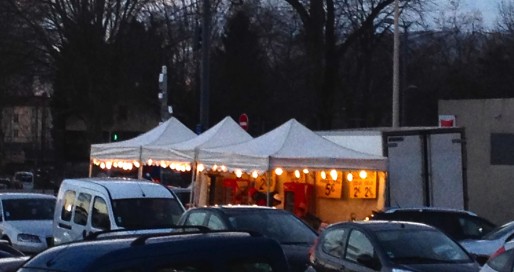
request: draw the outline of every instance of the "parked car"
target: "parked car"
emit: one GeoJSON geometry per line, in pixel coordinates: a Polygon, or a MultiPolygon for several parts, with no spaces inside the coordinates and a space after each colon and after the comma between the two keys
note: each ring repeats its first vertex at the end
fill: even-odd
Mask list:
{"type": "Polygon", "coordinates": [[[0,193],[0,213],[1,217],[0,226],[1,239],[5,240],[15,248],[26,253],[33,254],[42,251],[52,244],[52,223],[56,200],[55,196],[45,194],[22,192],[13,192],[11,193],[0,193]]]}
{"type": "Polygon", "coordinates": [[[510,272],[514,271],[514,240],[506,243],[502,246],[495,252],[491,255],[487,262],[481,268],[480,272],[510,272]]]}
{"type": "Polygon", "coordinates": [[[34,188],[34,175],[32,172],[24,171],[19,171],[14,173],[13,179],[13,183],[16,184],[18,189],[22,189],[31,190],[34,188]]]}
{"type": "Polygon", "coordinates": [[[289,271],[284,253],[277,241],[254,233],[242,232],[211,232],[203,230],[194,232],[171,232],[146,235],[131,235],[124,237],[105,237],[90,241],[84,241],[74,242],[53,247],[37,255],[24,264],[18,271],[23,272],[45,271],[82,272],[126,271],[135,272],[169,272],[173,271],[204,272],[285,272],[289,271]]]}
{"type": "Polygon", "coordinates": [[[83,239],[91,233],[105,230],[128,229],[170,228],[176,224],[185,209],[174,193],[164,186],[147,180],[119,178],[81,178],[77,179],[67,179],[63,180],[58,191],[53,223],[54,244],[59,244],[83,239]]]}
{"type": "Polygon", "coordinates": [[[435,272],[462,272],[466,271],[477,272],[480,268],[477,262],[456,242],[439,230],[431,226],[419,223],[395,221],[350,221],[329,225],[321,234],[310,252],[310,266],[306,271],[352,271],[369,272],[373,271],[390,272],[398,271],[435,272]]]}
{"type": "Polygon", "coordinates": [[[469,211],[453,209],[426,207],[419,207],[417,208],[397,208],[387,209],[383,211],[376,212],[371,216],[370,220],[392,220],[418,222],[427,224],[438,228],[454,239],[458,241],[469,239],[482,239],[483,236],[494,229],[496,225],[486,219],[479,216],[469,211]]]}
{"type": "Polygon", "coordinates": [[[514,238],[514,221],[512,221],[494,229],[485,235],[480,240],[473,239],[460,241],[460,244],[470,253],[474,255],[478,262],[482,265],[488,260],[491,255],[503,245],[514,238]]]}
{"type": "Polygon", "coordinates": [[[25,254],[18,250],[13,247],[4,240],[0,240],[0,272],[13,272],[17,270],[22,264],[30,258],[30,256],[25,254]]]}
{"type": "Polygon", "coordinates": [[[170,186],[168,185],[167,187],[175,193],[175,194],[180,200],[184,207],[189,208],[190,206],[191,198],[190,200],[192,190],[190,187],[186,188],[170,186]]]}
{"type": "Polygon", "coordinates": [[[302,271],[306,270],[308,259],[307,259],[309,248],[313,245],[318,233],[293,214],[285,210],[260,206],[230,205],[228,206],[218,206],[195,208],[190,209],[183,214],[179,221],[179,225],[189,226],[194,225],[198,225],[205,226],[213,230],[248,230],[261,233],[265,236],[275,239],[279,241],[287,257],[291,271],[302,271]]]}
{"type": "Polygon", "coordinates": [[[10,189],[12,186],[11,179],[7,177],[0,177],[0,188],[1,190],[10,189]]]}

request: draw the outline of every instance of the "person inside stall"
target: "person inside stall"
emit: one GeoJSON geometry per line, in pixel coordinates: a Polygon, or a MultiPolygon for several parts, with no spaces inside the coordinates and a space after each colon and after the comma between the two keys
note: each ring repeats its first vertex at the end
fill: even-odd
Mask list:
{"type": "Polygon", "coordinates": [[[280,194],[278,193],[274,193],[273,196],[272,202],[272,206],[276,208],[280,208],[282,203],[282,198],[280,194]]]}
{"type": "Polygon", "coordinates": [[[266,194],[261,192],[256,189],[252,187],[248,190],[248,194],[249,194],[251,202],[250,204],[254,204],[260,206],[266,206],[267,204],[266,194]]]}
{"type": "Polygon", "coordinates": [[[295,208],[294,213],[297,217],[301,219],[307,224],[317,231],[320,231],[320,227],[322,226],[322,221],[317,217],[309,212],[308,211],[305,203],[302,202],[295,208]]]}

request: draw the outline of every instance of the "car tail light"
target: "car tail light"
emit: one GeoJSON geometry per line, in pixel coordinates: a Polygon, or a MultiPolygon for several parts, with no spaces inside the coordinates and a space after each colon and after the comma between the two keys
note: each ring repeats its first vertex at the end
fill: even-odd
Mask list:
{"type": "Polygon", "coordinates": [[[494,253],[489,257],[489,260],[493,259],[499,255],[505,252],[506,251],[504,246],[501,247],[494,253]]]}

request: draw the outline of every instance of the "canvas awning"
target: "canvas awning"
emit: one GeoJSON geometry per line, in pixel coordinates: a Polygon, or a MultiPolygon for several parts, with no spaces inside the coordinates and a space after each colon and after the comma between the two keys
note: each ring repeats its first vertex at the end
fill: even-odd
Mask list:
{"type": "Polygon", "coordinates": [[[244,130],[230,117],[225,117],[224,119],[203,133],[196,137],[189,140],[173,144],[155,144],[142,146],[142,161],[146,161],[150,159],[156,161],[163,160],[167,161],[194,162],[198,150],[205,148],[215,148],[245,142],[254,139],[244,130]]]}
{"type": "Polygon", "coordinates": [[[196,161],[208,167],[225,165],[229,169],[239,169],[246,172],[255,171],[265,172],[278,167],[286,169],[308,168],[315,169],[325,169],[329,168],[344,169],[352,169],[387,170],[387,157],[371,155],[340,146],[318,135],[304,126],[294,119],[292,119],[277,128],[261,136],[249,141],[238,144],[216,148],[200,149],[196,161]]]}
{"type": "Polygon", "coordinates": [[[147,132],[140,135],[134,138],[123,141],[101,144],[95,144],[91,145],[91,150],[90,155],[91,161],[96,160],[112,160],[141,161],[142,147],[148,145],[168,145],[189,140],[197,136],[195,133],[184,125],[177,119],[172,117],[165,122],[147,132]]]}

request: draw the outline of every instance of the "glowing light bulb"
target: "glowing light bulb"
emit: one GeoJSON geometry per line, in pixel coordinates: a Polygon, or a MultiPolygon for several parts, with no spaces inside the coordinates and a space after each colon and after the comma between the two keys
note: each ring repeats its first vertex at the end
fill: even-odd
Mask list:
{"type": "Polygon", "coordinates": [[[303,168],[303,173],[306,174],[310,173],[309,172],[309,171],[306,167],[304,170],[303,168]]]}
{"type": "Polygon", "coordinates": [[[104,168],[106,167],[104,162],[101,162],[100,164],[100,168],[102,169],[106,169],[104,168]]]}
{"type": "Polygon", "coordinates": [[[197,166],[197,170],[200,172],[204,170],[205,168],[206,167],[202,164],[198,164],[197,166]]]}
{"type": "Polygon", "coordinates": [[[300,171],[299,170],[295,170],[294,173],[294,174],[296,178],[300,178],[300,171]]]}
{"type": "Polygon", "coordinates": [[[348,173],[346,179],[347,177],[347,179],[350,183],[353,179],[353,174],[352,173],[348,173]]]}
{"type": "Polygon", "coordinates": [[[367,176],[367,172],[365,170],[361,170],[359,173],[359,177],[362,179],[365,179],[367,176]]]}
{"type": "Polygon", "coordinates": [[[139,168],[140,167],[140,163],[137,161],[133,161],[133,163],[134,167],[139,168]]]}
{"type": "Polygon", "coordinates": [[[326,175],[325,171],[322,171],[320,174],[322,179],[326,179],[326,175]]]}
{"type": "Polygon", "coordinates": [[[239,169],[238,168],[235,172],[235,174],[237,178],[241,178],[242,174],[242,171],[239,169]]]}
{"type": "Polygon", "coordinates": [[[336,170],[331,170],[330,173],[330,175],[333,180],[337,180],[338,174],[336,170]]]}
{"type": "Polygon", "coordinates": [[[279,176],[283,173],[283,169],[281,168],[276,168],[275,170],[275,174],[279,176]]]}
{"type": "Polygon", "coordinates": [[[255,178],[259,177],[258,176],[258,172],[254,170],[252,173],[252,177],[255,178]]]}

